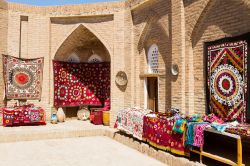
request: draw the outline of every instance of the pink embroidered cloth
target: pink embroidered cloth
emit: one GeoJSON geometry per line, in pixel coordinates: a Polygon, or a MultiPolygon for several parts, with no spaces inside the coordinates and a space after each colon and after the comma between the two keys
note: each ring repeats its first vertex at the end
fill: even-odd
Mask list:
{"type": "Polygon", "coordinates": [[[201,147],[204,143],[204,132],[205,128],[210,124],[198,124],[194,126],[194,141],[193,145],[199,147],[201,147]]]}

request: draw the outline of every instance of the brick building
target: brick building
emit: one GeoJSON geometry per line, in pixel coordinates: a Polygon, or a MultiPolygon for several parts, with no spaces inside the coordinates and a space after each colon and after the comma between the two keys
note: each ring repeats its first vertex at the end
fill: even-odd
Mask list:
{"type": "MultiPolygon", "coordinates": [[[[171,107],[179,107],[183,113],[190,114],[194,113],[204,114],[206,109],[204,52],[203,43],[227,37],[240,35],[250,31],[250,0],[244,0],[129,0],[121,2],[90,4],[46,7],[41,7],[10,3],[0,0],[0,53],[25,58],[45,57],[42,95],[42,99],[33,103],[45,108],[49,117],[53,101],[53,77],[52,60],[67,60],[76,52],[80,61],[85,62],[94,52],[99,55],[106,61],[111,61],[111,122],[114,123],[117,111],[122,108],[136,106],[145,107],[151,103],[146,93],[153,90],[153,107],[162,112],[171,107]],[[115,82],[116,73],[124,70],[129,80],[125,88],[118,87],[115,82]],[[158,58],[158,65],[156,71],[152,70],[155,66],[148,61],[149,57],[158,58]],[[171,66],[174,64],[178,65],[179,71],[178,75],[171,74],[171,66]],[[150,90],[146,84],[152,84],[157,86],[150,90]]],[[[5,101],[3,90],[0,94],[0,106],[14,101],[5,101]]],[[[0,87],[4,90],[4,81],[0,78],[0,87]]],[[[2,76],[2,62],[0,62],[0,72],[2,76]]]]}

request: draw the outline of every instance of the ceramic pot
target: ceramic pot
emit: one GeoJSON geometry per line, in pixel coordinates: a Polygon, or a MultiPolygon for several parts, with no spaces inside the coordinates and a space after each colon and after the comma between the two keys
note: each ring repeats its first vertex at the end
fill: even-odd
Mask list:
{"type": "Polygon", "coordinates": [[[64,122],[65,120],[65,114],[62,108],[60,107],[59,106],[57,113],[57,118],[59,122],[64,122]]]}
{"type": "Polygon", "coordinates": [[[57,114],[56,113],[52,113],[51,116],[51,123],[53,124],[57,124],[57,114]]]}
{"type": "Polygon", "coordinates": [[[80,121],[81,120],[88,120],[90,115],[89,110],[85,107],[81,108],[79,111],[78,109],[77,116],[80,121]]]}

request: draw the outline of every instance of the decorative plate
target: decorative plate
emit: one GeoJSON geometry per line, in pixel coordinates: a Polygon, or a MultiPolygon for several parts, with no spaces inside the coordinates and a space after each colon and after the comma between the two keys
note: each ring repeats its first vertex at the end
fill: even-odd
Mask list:
{"type": "Polygon", "coordinates": [[[125,72],[123,71],[119,71],[116,76],[115,81],[119,86],[125,86],[128,82],[127,76],[125,72]]]}
{"type": "Polygon", "coordinates": [[[177,64],[172,64],[171,69],[171,71],[172,75],[177,76],[179,73],[179,69],[177,64]]]}

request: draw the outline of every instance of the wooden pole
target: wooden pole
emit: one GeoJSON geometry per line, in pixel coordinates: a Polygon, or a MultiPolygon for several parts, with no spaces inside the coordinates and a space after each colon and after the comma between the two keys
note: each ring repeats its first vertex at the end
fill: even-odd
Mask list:
{"type": "Polygon", "coordinates": [[[238,166],[242,166],[242,145],[241,138],[238,138],[237,141],[237,162],[238,166]]]}

